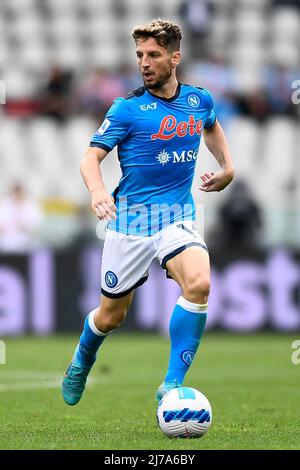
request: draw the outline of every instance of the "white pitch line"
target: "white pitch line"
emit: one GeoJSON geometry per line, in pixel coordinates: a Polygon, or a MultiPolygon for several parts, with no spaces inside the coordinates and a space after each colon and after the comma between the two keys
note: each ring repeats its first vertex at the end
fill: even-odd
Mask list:
{"type": "Polygon", "coordinates": [[[0,369],[0,381],[2,378],[9,379],[21,379],[25,380],[36,379],[44,379],[53,378],[51,379],[62,377],[64,373],[60,374],[56,372],[39,371],[23,370],[11,370],[13,371],[5,370],[1,370],[1,367],[0,369]]]}
{"type": "Polygon", "coordinates": [[[36,389],[40,389],[57,388],[61,386],[61,381],[51,381],[43,383],[39,382],[21,382],[13,384],[1,384],[0,387],[0,392],[15,391],[31,390],[36,389]]]}
{"type": "MultiPolygon", "coordinates": [[[[0,382],[5,377],[5,383],[0,383],[0,392],[15,391],[31,390],[38,389],[43,389],[60,388],[62,383],[63,374],[51,373],[39,371],[14,371],[8,372],[8,371],[4,374],[0,372],[0,382]]],[[[87,385],[88,386],[96,382],[96,380],[89,377],[87,385]]]]}

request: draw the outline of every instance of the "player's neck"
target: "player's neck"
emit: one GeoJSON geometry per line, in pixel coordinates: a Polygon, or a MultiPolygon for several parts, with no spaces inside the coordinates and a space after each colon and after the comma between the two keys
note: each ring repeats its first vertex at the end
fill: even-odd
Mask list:
{"type": "Polygon", "coordinates": [[[178,82],[176,78],[177,77],[172,78],[171,80],[162,87],[158,89],[153,89],[149,90],[151,94],[160,97],[168,99],[172,98],[176,94],[178,87],[178,82]]]}

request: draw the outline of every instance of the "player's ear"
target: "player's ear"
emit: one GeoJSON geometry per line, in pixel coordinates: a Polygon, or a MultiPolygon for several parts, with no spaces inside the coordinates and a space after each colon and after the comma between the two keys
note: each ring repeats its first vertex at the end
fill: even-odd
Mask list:
{"type": "Polygon", "coordinates": [[[173,67],[174,67],[178,66],[181,60],[181,55],[180,51],[175,51],[174,53],[173,51],[172,62],[173,67]]]}

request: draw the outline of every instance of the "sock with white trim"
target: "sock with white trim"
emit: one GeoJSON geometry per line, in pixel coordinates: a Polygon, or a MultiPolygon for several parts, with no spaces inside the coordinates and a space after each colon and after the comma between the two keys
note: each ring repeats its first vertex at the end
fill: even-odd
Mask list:
{"type": "Polygon", "coordinates": [[[97,352],[106,337],[108,333],[101,333],[96,327],[94,321],[94,316],[96,309],[90,312],[86,318],[83,331],[80,337],[79,343],[76,349],[74,358],[77,363],[83,367],[90,368],[94,363],[96,359],[97,352]]]}
{"type": "Polygon", "coordinates": [[[185,376],[195,356],[205,327],[207,315],[207,310],[208,304],[201,305],[190,302],[182,297],[179,297],[171,318],[169,329],[171,344],[170,359],[167,373],[164,380],[166,382],[172,382],[176,381],[180,384],[182,384],[185,376]]]}

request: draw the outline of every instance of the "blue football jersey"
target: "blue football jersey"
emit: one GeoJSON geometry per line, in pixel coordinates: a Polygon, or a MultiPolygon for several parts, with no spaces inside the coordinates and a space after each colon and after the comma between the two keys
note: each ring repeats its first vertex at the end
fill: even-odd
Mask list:
{"type": "Polygon", "coordinates": [[[169,99],[156,96],[145,87],[141,87],[124,97],[117,98],[109,110],[101,126],[91,139],[90,146],[101,148],[109,152],[117,145],[122,177],[113,195],[117,209],[117,221],[109,221],[108,228],[128,234],[146,236],[152,235],[166,226],[179,220],[195,220],[195,210],[191,189],[200,142],[203,128],[211,128],[216,120],[212,95],[205,89],[179,83],[175,96],[169,99]]]}

